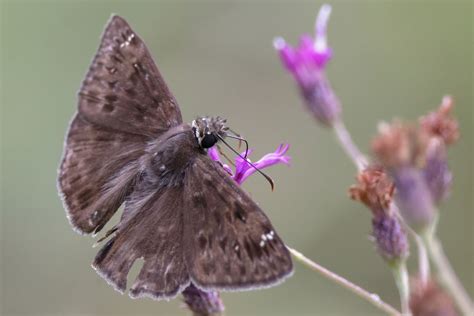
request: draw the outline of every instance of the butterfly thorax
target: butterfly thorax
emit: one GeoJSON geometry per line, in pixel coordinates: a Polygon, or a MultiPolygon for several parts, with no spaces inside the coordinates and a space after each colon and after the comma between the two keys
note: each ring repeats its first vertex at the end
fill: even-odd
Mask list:
{"type": "Polygon", "coordinates": [[[199,117],[192,121],[192,128],[196,139],[200,147],[205,149],[213,146],[220,139],[224,138],[229,128],[225,125],[226,119],[219,117],[210,117],[206,116],[204,117],[199,117]]]}

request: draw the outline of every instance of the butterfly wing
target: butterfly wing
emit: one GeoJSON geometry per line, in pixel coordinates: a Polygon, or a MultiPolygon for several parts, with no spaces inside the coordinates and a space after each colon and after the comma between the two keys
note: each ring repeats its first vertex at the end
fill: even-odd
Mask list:
{"type": "Polygon", "coordinates": [[[103,33],[100,46],[94,58],[79,92],[79,113],[88,121],[99,126],[117,131],[154,137],[174,126],[181,124],[182,120],[180,110],[175,99],[169,90],[143,41],[137,35],[123,18],[116,16],[112,16],[103,33]]]}
{"type": "Polygon", "coordinates": [[[119,133],[101,128],[87,122],[79,115],[75,115],[71,123],[66,140],[63,157],[59,170],[58,186],[70,221],[74,228],[81,233],[89,233],[100,230],[124,201],[125,196],[139,169],[138,159],[144,154],[145,140],[142,136],[119,133]]]}
{"type": "Polygon", "coordinates": [[[127,274],[136,259],[143,258],[144,262],[140,272],[130,290],[130,296],[135,297],[148,296],[156,299],[171,298],[183,290],[189,283],[189,273],[184,258],[183,238],[188,232],[184,230],[183,215],[185,211],[184,178],[190,162],[199,154],[198,146],[190,127],[185,125],[182,130],[176,129],[171,130],[150,146],[145,166],[134,186],[133,191],[127,198],[124,211],[111,239],[100,251],[96,257],[93,265],[98,272],[119,291],[123,292],[126,287],[127,274]]]}
{"type": "Polygon", "coordinates": [[[100,230],[123,202],[126,194],[139,169],[138,160],[145,150],[146,142],[159,136],[171,127],[176,126],[182,122],[180,111],[174,98],[167,87],[142,40],[136,35],[124,19],[114,15],[107,25],[102,38],[101,43],[79,92],[78,112],[71,122],[66,140],[63,157],[59,172],[59,188],[70,220],[75,229],[82,233],[89,233],[100,230]]]}
{"type": "Polygon", "coordinates": [[[93,264],[96,270],[119,291],[125,291],[127,276],[134,262],[143,257],[144,263],[130,290],[130,297],[146,296],[158,299],[174,297],[192,282],[197,286],[205,289],[240,290],[251,288],[269,286],[282,280],[292,272],[292,264],[289,252],[262,211],[216,162],[212,161],[197,145],[192,130],[188,129],[160,143],[134,186],[134,190],[127,198],[123,215],[110,240],[99,252],[93,264]]]}
{"type": "Polygon", "coordinates": [[[130,290],[130,296],[134,298],[146,296],[156,299],[172,298],[182,291],[189,283],[188,271],[183,258],[183,252],[181,239],[184,232],[181,217],[177,215],[176,210],[182,210],[182,188],[175,187],[169,189],[156,191],[145,197],[141,193],[133,192],[141,196],[136,199],[132,196],[132,200],[127,203],[125,212],[131,215],[122,219],[115,234],[99,252],[94,261],[93,266],[99,274],[103,277],[119,291],[124,292],[126,288],[127,276],[135,260],[142,258],[144,262],[140,271],[130,290]]]}
{"type": "Polygon", "coordinates": [[[292,273],[292,262],[289,252],[273,227],[270,221],[259,207],[248,195],[223,169],[220,165],[205,156],[199,156],[190,168],[186,176],[185,187],[185,199],[187,204],[184,211],[185,238],[184,242],[186,261],[192,282],[203,289],[238,290],[270,286],[281,281],[292,273]]]}

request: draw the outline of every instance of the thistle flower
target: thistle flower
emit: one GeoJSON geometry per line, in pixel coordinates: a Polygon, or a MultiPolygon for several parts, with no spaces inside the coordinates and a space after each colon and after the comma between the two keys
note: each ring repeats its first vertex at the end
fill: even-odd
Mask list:
{"type": "Polygon", "coordinates": [[[206,292],[197,288],[192,283],[182,292],[184,300],[188,307],[193,313],[194,316],[208,316],[217,315],[221,314],[224,310],[224,305],[222,301],[218,292],[214,291],[210,291],[206,292]]]}
{"type": "Polygon", "coordinates": [[[316,19],[315,28],[315,37],[305,34],[300,37],[300,42],[298,47],[292,47],[286,43],[284,39],[280,37],[275,38],[274,43],[274,47],[277,51],[284,66],[292,75],[296,82],[300,90],[302,96],[308,108],[315,116],[322,123],[330,126],[339,116],[341,109],[339,100],[333,91],[325,73],[325,68],[332,56],[332,51],[327,42],[327,25],[331,11],[331,6],[327,5],[323,5],[320,10],[316,19]]]}
{"type": "Polygon", "coordinates": [[[372,142],[372,149],[380,162],[388,169],[394,169],[411,166],[418,167],[422,167],[426,161],[426,150],[429,140],[429,134],[423,129],[418,128],[418,126],[409,124],[404,124],[396,119],[392,124],[382,123],[378,125],[379,134],[372,142]]]}
{"type": "Polygon", "coordinates": [[[409,305],[413,316],[457,316],[458,314],[451,298],[432,280],[427,283],[423,282],[419,279],[413,279],[411,283],[411,295],[409,305]]]}
{"type": "Polygon", "coordinates": [[[400,212],[409,225],[416,229],[425,227],[432,222],[434,215],[434,208],[433,201],[430,190],[426,182],[422,171],[426,164],[426,157],[429,140],[429,136],[425,130],[413,125],[405,124],[395,121],[390,125],[385,123],[379,127],[379,135],[372,141],[372,149],[379,161],[387,170],[394,181],[396,190],[395,198],[400,208],[400,212]]]}
{"type": "Polygon", "coordinates": [[[438,110],[430,113],[419,120],[421,128],[430,135],[430,139],[426,155],[426,164],[423,170],[424,177],[435,203],[439,203],[448,196],[452,182],[452,174],[448,166],[447,159],[447,147],[455,143],[459,137],[459,126],[457,120],[452,117],[451,114],[454,104],[453,100],[450,96],[445,96],[438,110]]]}
{"type": "Polygon", "coordinates": [[[372,221],[372,235],[377,247],[379,254],[388,262],[392,264],[406,259],[409,252],[409,245],[406,232],[403,228],[399,220],[390,208],[394,191],[394,184],[381,167],[375,166],[371,166],[359,173],[357,180],[357,184],[351,187],[349,191],[351,198],[361,202],[367,206],[372,212],[373,216],[372,221]]]}
{"type": "MultiPolygon", "coordinates": [[[[250,160],[247,157],[247,161],[238,156],[235,159],[235,172],[227,165],[222,163],[218,151],[214,146],[208,150],[208,153],[211,158],[212,159],[219,162],[223,167],[233,178],[238,184],[242,184],[249,176],[256,172],[256,169],[252,167],[249,163],[250,160]]],[[[283,164],[289,165],[291,158],[285,154],[289,149],[289,144],[282,144],[277,147],[275,152],[264,155],[261,159],[252,163],[255,167],[261,170],[276,164],[282,163],[283,164]]],[[[249,150],[247,156],[250,156],[253,150],[249,150]]],[[[244,156],[245,152],[240,155],[244,156]]]]}

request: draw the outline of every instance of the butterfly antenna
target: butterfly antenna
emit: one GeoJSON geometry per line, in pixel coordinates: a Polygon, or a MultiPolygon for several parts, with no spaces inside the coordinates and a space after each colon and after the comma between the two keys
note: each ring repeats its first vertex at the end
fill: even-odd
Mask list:
{"type": "MultiPolygon", "coordinates": [[[[241,142],[244,142],[246,147],[245,152],[244,158],[246,161],[248,154],[248,150],[249,148],[248,141],[245,139],[236,134],[235,136],[233,135],[226,134],[226,137],[239,140],[239,148],[240,150],[240,146],[241,142]]],[[[232,132],[235,134],[233,131],[232,132]]]]}
{"type": "MultiPolygon", "coordinates": [[[[228,131],[230,131],[233,135],[237,137],[242,138],[242,136],[238,133],[237,133],[233,130],[229,128],[228,131]]],[[[239,140],[239,149],[240,151],[241,143],[243,141],[239,140]]]]}
{"type": "Polygon", "coordinates": [[[227,143],[221,136],[217,135],[216,135],[223,143],[237,155],[241,158],[243,159],[258,172],[269,182],[271,186],[271,190],[274,191],[274,181],[268,175],[263,172],[258,168],[251,162],[246,158],[245,158],[227,143]]]}

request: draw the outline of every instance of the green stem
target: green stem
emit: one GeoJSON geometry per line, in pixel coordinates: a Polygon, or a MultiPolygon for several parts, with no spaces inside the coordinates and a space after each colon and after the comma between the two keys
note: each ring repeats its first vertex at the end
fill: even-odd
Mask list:
{"type": "Polygon", "coordinates": [[[403,260],[391,265],[392,271],[394,275],[395,280],[400,296],[402,314],[407,316],[411,315],[409,304],[410,291],[409,284],[409,279],[405,260],[403,260]]]}
{"type": "Polygon", "coordinates": [[[301,253],[296,250],[286,246],[295,259],[309,268],[314,271],[318,272],[319,274],[332,281],[348,290],[367,301],[377,308],[389,315],[401,316],[400,312],[390,305],[384,302],[377,294],[371,293],[344,278],[325,268],[306,257],[301,253]]]}
{"type": "Polygon", "coordinates": [[[428,282],[430,275],[430,265],[427,250],[422,238],[408,225],[400,213],[399,209],[395,202],[392,202],[391,206],[394,213],[395,213],[405,229],[406,229],[413,238],[417,246],[418,260],[418,271],[421,282],[425,286],[428,282]]]}
{"type": "Polygon", "coordinates": [[[422,231],[421,236],[428,251],[429,256],[437,271],[437,275],[440,281],[451,295],[463,315],[474,315],[474,306],[469,296],[454,271],[443,250],[441,243],[436,237],[434,229],[422,231]]]}

